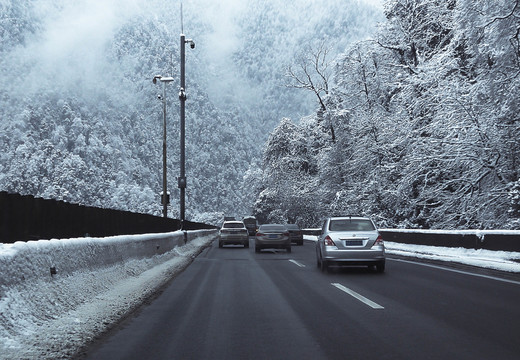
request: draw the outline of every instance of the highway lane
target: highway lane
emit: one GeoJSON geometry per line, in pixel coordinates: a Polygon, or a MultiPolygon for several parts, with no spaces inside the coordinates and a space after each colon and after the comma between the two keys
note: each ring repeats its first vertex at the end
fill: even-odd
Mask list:
{"type": "Polygon", "coordinates": [[[291,254],[280,251],[254,252],[254,248],[226,247],[219,249],[216,242],[207,249],[155,299],[132,318],[125,321],[103,340],[92,345],[86,357],[90,359],[340,359],[351,358],[412,359],[518,359],[520,348],[518,337],[520,333],[520,283],[506,282],[405,262],[388,260],[386,274],[379,274],[360,268],[333,269],[329,274],[317,270],[313,243],[306,242],[304,246],[294,246],[291,254]]]}

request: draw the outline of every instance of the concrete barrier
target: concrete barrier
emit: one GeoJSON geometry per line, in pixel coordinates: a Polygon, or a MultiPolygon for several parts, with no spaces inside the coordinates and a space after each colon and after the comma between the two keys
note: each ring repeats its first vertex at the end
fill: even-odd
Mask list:
{"type": "Polygon", "coordinates": [[[185,240],[189,241],[202,236],[216,236],[216,230],[198,230],[186,232],[179,231],[168,233],[158,234],[128,235],[100,238],[53,239],[23,242],[17,242],[13,244],[0,244],[0,290],[11,287],[19,282],[32,280],[47,279],[58,273],[62,276],[71,276],[78,271],[92,271],[117,264],[123,264],[128,260],[149,258],[168,252],[179,246],[185,245],[185,240]]]}

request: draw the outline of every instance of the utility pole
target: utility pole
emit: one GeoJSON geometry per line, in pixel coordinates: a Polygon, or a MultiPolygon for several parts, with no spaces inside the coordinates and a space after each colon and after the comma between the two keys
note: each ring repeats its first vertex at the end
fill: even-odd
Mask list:
{"type": "Polygon", "coordinates": [[[166,139],[167,134],[166,127],[166,84],[174,80],[172,77],[164,77],[160,75],[156,75],[153,79],[153,83],[156,84],[158,80],[163,83],[163,95],[158,97],[163,101],[163,189],[161,195],[161,201],[163,208],[163,217],[167,218],[167,209],[169,202],[169,194],[167,190],[167,162],[166,139]]]}

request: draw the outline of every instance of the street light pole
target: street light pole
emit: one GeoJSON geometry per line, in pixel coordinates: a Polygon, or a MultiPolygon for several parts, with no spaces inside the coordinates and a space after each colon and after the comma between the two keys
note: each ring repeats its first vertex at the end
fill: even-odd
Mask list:
{"type": "Polygon", "coordinates": [[[192,50],[195,46],[194,40],[186,39],[184,34],[181,32],[180,39],[180,90],[179,94],[180,104],[180,175],[178,179],[178,186],[180,190],[180,216],[181,226],[184,227],[185,215],[185,194],[187,183],[185,172],[185,106],[186,98],[185,88],[186,90],[185,81],[185,44],[189,43],[192,50]]]}
{"type": "Polygon", "coordinates": [[[167,209],[169,202],[169,195],[167,191],[167,154],[166,137],[167,133],[166,126],[166,84],[174,80],[172,77],[163,77],[160,75],[156,75],[153,79],[153,83],[156,84],[157,80],[161,81],[163,84],[163,93],[161,99],[163,103],[163,190],[161,196],[161,202],[163,206],[163,217],[167,218],[167,209]]]}

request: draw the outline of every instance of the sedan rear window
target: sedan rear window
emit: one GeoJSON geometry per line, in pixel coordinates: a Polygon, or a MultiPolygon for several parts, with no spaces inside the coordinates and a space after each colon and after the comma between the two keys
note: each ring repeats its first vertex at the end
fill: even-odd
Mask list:
{"type": "Polygon", "coordinates": [[[371,231],[375,230],[373,223],[369,220],[363,219],[339,219],[337,220],[331,220],[329,226],[329,231],[371,231]]]}
{"type": "Polygon", "coordinates": [[[223,226],[223,228],[244,228],[244,224],[242,223],[224,223],[223,226]]]}
{"type": "Polygon", "coordinates": [[[259,230],[260,231],[277,231],[284,232],[286,231],[286,227],[283,225],[271,224],[273,225],[262,225],[259,230]]]}

